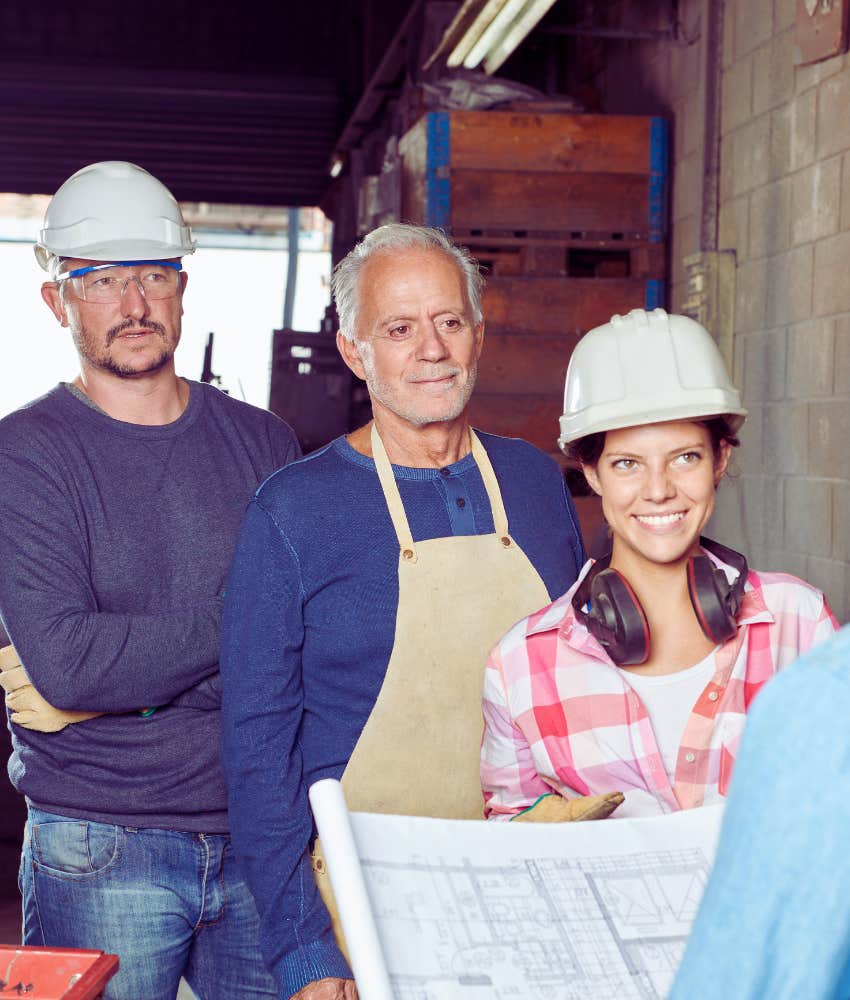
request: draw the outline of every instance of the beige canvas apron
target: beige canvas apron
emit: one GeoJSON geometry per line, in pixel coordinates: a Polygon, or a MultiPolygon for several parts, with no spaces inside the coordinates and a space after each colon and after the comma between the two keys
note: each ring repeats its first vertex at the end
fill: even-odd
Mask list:
{"type": "MultiPolygon", "coordinates": [[[[342,777],[348,808],[359,811],[453,818],[483,818],[479,771],[480,748],[483,725],[481,705],[484,667],[490,650],[516,621],[546,605],[550,599],[542,579],[509,533],[508,522],[495,474],[486,452],[476,435],[471,431],[472,452],[487,491],[495,528],[493,534],[446,537],[414,542],[389,459],[373,424],[371,436],[375,465],[399,543],[399,594],[394,645],[381,690],[342,777]]],[[[342,941],[319,843],[313,856],[318,885],[333,918],[338,940],[342,941]]]]}

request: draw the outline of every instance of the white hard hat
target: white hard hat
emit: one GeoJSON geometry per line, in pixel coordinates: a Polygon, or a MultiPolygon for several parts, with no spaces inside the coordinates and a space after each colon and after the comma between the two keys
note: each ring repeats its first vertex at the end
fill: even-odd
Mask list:
{"type": "Polygon", "coordinates": [[[190,228],[185,223],[177,201],[162,183],[141,167],[125,161],[103,161],[84,167],[65,181],[49,203],[35,251],[38,263],[55,277],[60,258],[112,261],[154,260],[180,257],[194,252],[195,245],[190,228]]]}
{"type": "Polygon", "coordinates": [[[742,425],[748,412],[742,407],[740,394],[731,381],[717,345],[705,328],[687,316],[669,315],[661,308],[648,313],[638,308],[586,333],[573,351],[566,376],[564,412],[560,420],[559,446],[566,451],[566,445],[588,435],[610,430],[672,420],[725,416],[733,433],[742,425]]]}

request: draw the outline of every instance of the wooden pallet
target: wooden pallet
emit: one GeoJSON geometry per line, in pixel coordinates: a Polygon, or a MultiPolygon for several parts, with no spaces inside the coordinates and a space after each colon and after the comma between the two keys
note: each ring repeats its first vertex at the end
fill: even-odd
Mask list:
{"type": "Polygon", "coordinates": [[[531,232],[516,231],[507,236],[501,231],[452,231],[453,240],[471,250],[486,275],[505,276],[565,276],[573,277],[662,279],[666,272],[666,244],[650,244],[638,239],[626,239],[620,234],[576,233],[547,237],[531,232]]]}
{"type": "Polygon", "coordinates": [[[451,111],[427,113],[398,143],[402,166],[402,218],[459,232],[471,228],[533,229],[541,231],[619,233],[653,243],[664,242],[666,227],[667,175],[667,133],[665,120],[654,117],[451,111]]]}
{"type": "Polygon", "coordinates": [[[634,308],[653,308],[663,304],[663,282],[630,278],[493,277],[487,281],[482,299],[486,330],[490,333],[531,333],[562,335],[578,335],[606,322],[616,313],[623,314],[634,308]]]}

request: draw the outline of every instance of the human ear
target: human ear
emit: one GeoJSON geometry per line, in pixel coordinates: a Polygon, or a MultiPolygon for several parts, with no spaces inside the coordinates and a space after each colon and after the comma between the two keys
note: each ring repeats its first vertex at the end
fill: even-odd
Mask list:
{"type": "Polygon", "coordinates": [[[42,298],[61,325],[64,327],[68,327],[68,318],[59,285],[55,282],[45,282],[41,287],[41,294],[42,298]]]}
{"type": "Polygon", "coordinates": [[[732,445],[725,440],[720,443],[719,452],[716,457],[714,465],[714,480],[716,488],[726,473],[732,450],[732,445]]]}
{"type": "Polygon", "coordinates": [[[602,488],[598,476],[596,466],[582,464],[581,467],[586,480],[592,489],[597,495],[602,496],[602,488]]]}
{"type": "Polygon", "coordinates": [[[348,339],[341,330],[337,332],[336,342],[337,348],[343,360],[349,369],[359,378],[365,381],[365,370],[359,350],[356,341],[348,339]]]}

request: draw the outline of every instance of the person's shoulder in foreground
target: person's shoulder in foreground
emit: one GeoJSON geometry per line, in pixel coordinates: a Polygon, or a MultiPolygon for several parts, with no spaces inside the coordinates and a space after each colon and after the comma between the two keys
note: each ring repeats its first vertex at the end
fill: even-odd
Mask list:
{"type": "Polygon", "coordinates": [[[850,996],[850,866],[847,861],[847,831],[850,827],[850,672],[850,627],[846,626],[826,642],[807,653],[769,683],[756,698],[745,730],[713,871],[670,1000],[763,1000],[836,1000],[850,996]]]}

